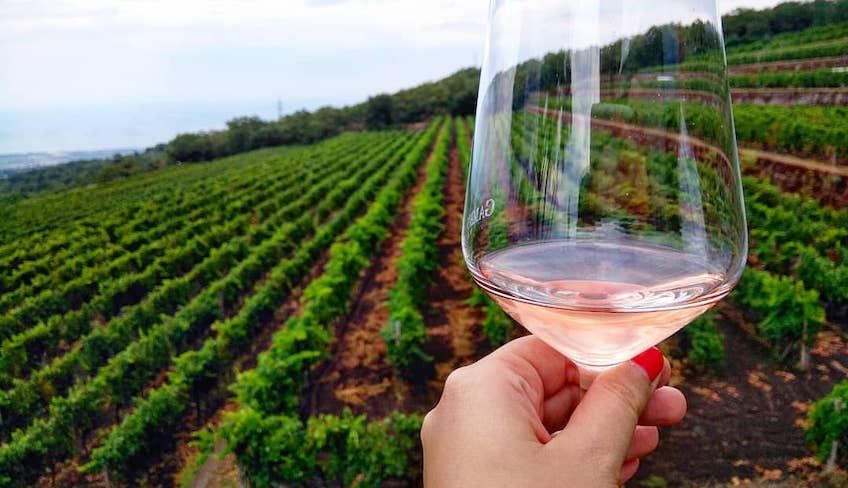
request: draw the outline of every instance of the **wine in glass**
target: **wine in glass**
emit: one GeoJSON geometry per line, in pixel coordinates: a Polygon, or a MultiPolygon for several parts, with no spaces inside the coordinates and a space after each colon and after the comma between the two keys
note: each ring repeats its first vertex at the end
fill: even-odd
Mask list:
{"type": "Polygon", "coordinates": [[[743,270],[747,253],[747,232],[720,17],[715,0],[679,0],[648,3],[625,0],[494,0],[491,5],[487,43],[481,77],[473,150],[463,222],[463,253],[474,280],[516,321],[577,364],[585,387],[597,371],[616,365],[661,342],[715,305],[732,290],[743,270]]]}

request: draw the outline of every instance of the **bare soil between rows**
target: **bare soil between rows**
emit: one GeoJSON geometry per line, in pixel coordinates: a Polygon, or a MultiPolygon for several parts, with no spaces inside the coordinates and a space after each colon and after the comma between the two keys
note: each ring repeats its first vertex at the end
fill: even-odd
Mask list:
{"type": "MultiPolygon", "coordinates": [[[[689,413],[683,423],[662,430],[659,450],[646,459],[631,487],[650,481],[664,480],[668,486],[712,486],[716,483],[744,483],[748,480],[781,481],[787,486],[812,485],[820,469],[804,439],[803,423],[810,404],[848,376],[848,341],[841,330],[825,329],[812,352],[812,369],[806,374],[775,362],[770,352],[746,331],[751,327],[731,304],[719,306],[718,324],[724,340],[726,360],[722,367],[701,372],[676,359],[673,384],[683,391],[689,403],[689,413]]],[[[387,296],[397,277],[396,263],[411,216],[411,204],[424,182],[423,164],[416,184],[407,192],[388,236],[370,266],[363,272],[352,302],[350,314],[336,326],[333,359],[313,373],[304,414],[338,413],[346,408],[378,419],[394,411],[426,413],[438,400],[445,379],[452,370],[476,360],[492,350],[481,329],[482,312],[466,304],[474,289],[461,254],[461,220],[465,189],[460,162],[455,147],[451,150],[449,171],[445,186],[445,229],[438,242],[439,267],[431,288],[425,318],[428,329],[427,352],[434,357],[433,369],[413,378],[400,378],[386,361],[385,346],[380,331],[388,319],[387,296]]],[[[193,486],[228,486],[239,482],[237,468],[231,456],[222,460],[212,457],[198,472],[193,486]]],[[[174,472],[193,454],[182,435],[175,454],[154,468],[163,472],[146,480],[153,485],[171,486],[174,472]]],[[[186,433],[200,426],[199,419],[187,419],[186,433]]],[[[674,357],[681,357],[673,337],[668,343],[674,357]]],[[[297,312],[289,303],[283,315],[297,312]]],[[[265,339],[247,357],[254,358],[265,339]]],[[[277,330],[279,322],[266,329],[277,330]]],[[[252,359],[241,366],[250,368],[252,359]]]]}
{"type": "Polygon", "coordinates": [[[809,483],[817,477],[819,468],[805,440],[803,427],[810,404],[829,392],[834,385],[847,378],[848,350],[845,333],[833,329],[822,332],[812,352],[812,367],[807,374],[776,362],[768,351],[745,331],[748,326],[737,310],[727,303],[719,305],[719,330],[723,337],[726,359],[723,366],[712,371],[700,372],[687,368],[679,369],[674,381],[686,396],[689,406],[687,416],[679,425],[662,429],[660,448],[644,461],[637,480],[654,476],[666,480],[670,486],[702,486],[714,483],[743,483],[747,480],[776,481],[792,476],[792,483],[809,483]]]}
{"type": "Polygon", "coordinates": [[[385,344],[380,332],[390,318],[387,304],[389,292],[397,277],[396,262],[401,255],[401,246],[411,218],[412,195],[418,194],[424,181],[423,172],[401,210],[379,254],[365,274],[348,318],[336,328],[336,346],[332,361],[315,373],[307,414],[338,413],[347,407],[356,413],[366,413],[372,418],[381,418],[394,411],[409,412],[426,412],[437,403],[446,376],[455,368],[478,359],[489,349],[480,329],[482,313],[466,303],[473,290],[466,271],[460,248],[461,222],[465,192],[462,170],[457,151],[454,146],[450,153],[448,173],[445,184],[445,227],[437,243],[439,266],[430,291],[424,318],[428,328],[428,341],[423,348],[433,359],[433,368],[416,372],[412,377],[400,377],[386,361],[385,344]]]}

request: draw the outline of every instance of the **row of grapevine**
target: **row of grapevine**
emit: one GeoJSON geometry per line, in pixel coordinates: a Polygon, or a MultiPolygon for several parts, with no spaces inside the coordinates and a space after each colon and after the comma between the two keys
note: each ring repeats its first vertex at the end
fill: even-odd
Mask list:
{"type": "MultiPolygon", "coordinates": [[[[491,298],[475,286],[471,296],[468,301],[469,306],[482,309],[484,316],[482,324],[483,331],[491,344],[497,346],[504,344],[511,338],[516,324],[491,298]]],[[[456,144],[464,174],[466,178],[471,164],[471,137],[469,127],[473,122],[472,118],[465,121],[458,121],[456,128],[456,144]]],[[[494,231],[489,234],[494,237],[496,245],[506,244],[506,223],[502,216],[497,215],[489,222],[494,231]]]]}
{"type": "MultiPolygon", "coordinates": [[[[296,246],[298,241],[314,231],[316,217],[323,220],[337,207],[368,171],[375,171],[384,160],[373,156],[367,165],[364,159],[351,158],[351,166],[358,169],[351,174],[345,174],[343,166],[337,171],[346,178],[342,182],[328,178],[327,187],[317,185],[282,208],[279,220],[272,220],[249,235],[233,241],[219,253],[214,252],[193,272],[179,280],[169,282],[140,307],[99,328],[94,329],[78,343],[76,348],[35,373],[26,381],[16,383],[12,389],[0,395],[0,412],[5,420],[4,427],[16,426],[19,419],[26,420],[46,407],[46,403],[74,380],[79,384],[91,373],[103,373],[97,369],[111,360],[121,351],[125,352],[139,340],[147,340],[152,335],[163,334],[167,337],[184,327],[204,328],[238,304],[240,297],[276,263],[296,246]],[[175,323],[164,314],[178,310],[175,323]],[[237,251],[238,256],[232,256],[229,251],[237,251]]],[[[383,147],[383,152],[401,149],[398,144],[383,147]]],[[[179,343],[174,343],[175,348],[187,340],[188,336],[177,336],[179,343]]],[[[146,371],[138,374],[152,374],[156,371],[146,371]]]]}
{"type": "Polygon", "coordinates": [[[761,51],[772,51],[789,48],[794,48],[800,45],[807,45],[824,41],[831,41],[843,38],[848,37],[848,23],[843,22],[814,27],[799,31],[786,32],[767,39],[743,44],[731,47],[727,51],[729,55],[733,55],[761,51]]]}
{"type": "MultiPolygon", "coordinates": [[[[27,239],[20,240],[21,248],[30,251],[29,258],[18,252],[14,258],[20,261],[16,266],[10,266],[4,276],[6,283],[3,290],[9,292],[13,283],[19,286],[40,284],[27,281],[48,269],[52,270],[49,280],[42,279],[40,285],[47,281],[55,285],[61,282],[61,275],[72,276],[74,268],[78,269],[105,254],[112,254],[105,261],[120,257],[122,253],[137,250],[140,246],[179,230],[218,207],[223,200],[248,193],[256,193],[275,184],[296,181],[291,173],[302,170],[304,165],[320,162],[320,153],[325,152],[318,150],[287,158],[277,157],[267,160],[261,160],[248,168],[239,165],[240,173],[225,173],[226,178],[206,180],[183,189],[175,195],[170,195],[170,200],[157,201],[157,195],[163,192],[160,187],[171,188],[166,177],[163,183],[151,185],[150,192],[152,196],[141,204],[142,208],[133,215],[125,215],[128,206],[113,200],[112,213],[105,219],[97,215],[90,217],[95,222],[70,222],[75,228],[70,232],[62,228],[55,231],[59,239],[50,239],[51,247],[38,253],[39,245],[27,239]],[[71,271],[51,269],[51,262],[67,259],[74,266],[71,271]],[[110,244],[110,253],[103,252],[103,244],[110,244]],[[85,232],[93,235],[77,235],[85,232]],[[92,238],[97,240],[91,245],[92,238]]],[[[322,146],[327,153],[343,148],[338,141],[333,140],[322,146]]],[[[280,151],[285,155],[291,151],[280,151]]]]}
{"type": "MultiPolygon", "coordinates": [[[[323,247],[329,244],[334,232],[339,232],[354,212],[365,204],[363,196],[347,201],[344,210],[312,238],[297,245],[298,240],[314,230],[313,217],[307,213],[294,224],[283,225],[255,252],[222,278],[212,283],[171,318],[167,318],[113,357],[91,379],[72,388],[65,397],[52,400],[46,417],[37,420],[24,430],[14,433],[10,442],[0,447],[0,473],[10,482],[25,484],[39,475],[43,466],[72,453],[74,440],[79,439],[106,419],[108,410],[123,405],[164,367],[171,363],[174,355],[186,350],[190,342],[217,328],[213,323],[229,324],[230,309],[240,301],[254,305],[253,311],[265,309],[261,298],[240,297],[265,275],[277,283],[296,283],[287,279],[304,275],[323,247]],[[282,253],[299,248],[293,258],[278,265],[278,272],[272,276],[268,272],[269,267],[278,263],[282,253]],[[229,305],[220,303],[222,298],[231,298],[229,305]]],[[[343,202],[362,181],[358,174],[329,193],[316,211],[332,200],[327,210],[343,202]]],[[[267,290],[264,295],[251,295],[267,298],[267,290]]]]}
{"type": "MultiPolygon", "coordinates": [[[[848,212],[829,209],[812,200],[784,194],[769,184],[745,177],[749,221],[751,225],[751,254],[754,260],[782,277],[753,268],[747,271],[737,290],[737,302],[751,310],[753,316],[759,323],[758,332],[772,343],[779,355],[786,357],[791,352],[800,350],[814,338],[825,316],[819,297],[840,317],[848,300],[847,288],[848,274],[843,263],[848,253],[845,243],[848,238],[848,212]]],[[[649,167],[639,173],[648,175],[648,184],[656,189],[653,193],[655,198],[667,193],[661,189],[674,181],[667,173],[668,168],[674,168],[675,156],[648,150],[648,157],[640,158],[634,146],[628,151],[618,151],[622,155],[613,162],[622,171],[622,165],[640,160],[649,167]]],[[[693,344],[694,362],[721,357],[720,342],[713,327],[705,322],[693,330],[690,339],[698,339],[702,344],[693,344]]],[[[615,194],[602,194],[600,213],[608,213],[608,209],[618,207],[618,211],[630,214],[632,210],[617,203],[615,194]]],[[[657,209],[648,211],[676,212],[676,202],[661,198],[657,209]]],[[[596,131],[592,144],[608,144],[618,139],[602,136],[602,131],[596,131]]],[[[633,206],[635,196],[630,188],[623,188],[627,204],[633,206]]],[[[526,158],[527,149],[517,148],[516,153],[526,158]]],[[[615,193],[616,187],[604,184],[601,191],[611,189],[615,193]]],[[[591,200],[592,187],[581,200],[591,200]]],[[[707,167],[701,167],[702,178],[707,176],[707,167]]],[[[597,147],[600,154],[603,148],[597,147]]]]}
{"type": "Polygon", "coordinates": [[[225,185],[199,185],[165,205],[155,205],[120,227],[112,228],[107,225],[99,225],[92,236],[80,242],[74,242],[60,252],[47,253],[35,259],[23,262],[16,268],[9,269],[3,276],[3,303],[20,301],[34,291],[57,285],[69,277],[77,275],[92,265],[120,258],[125,253],[136,250],[144,244],[152,242],[185,228],[187,224],[217,208],[221,201],[231,195],[255,194],[275,184],[284,188],[295,179],[291,172],[302,167],[298,160],[293,159],[281,164],[277,171],[267,170],[247,173],[250,178],[234,178],[225,185]],[[55,268],[55,262],[69,258],[59,269],[55,268]]]}
{"type": "Polygon", "coordinates": [[[803,361],[805,354],[805,346],[811,345],[825,320],[825,312],[819,301],[818,293],[814,290],[807,290],[802,283],[790,277],[778,275],[750,267],[744,273],[742,278],[733,293],[734,301],[742,306],[756,317],[758,333],[769,341],[780,359],[785,359],[794,351],[800,354],[803,361]]]}
{"type": "Polygon", "coordinates": [[[682,338],[683,346],[687,353],[687,357],[690,364],[701,367],[716,365],[722,363],[724,359],[724,347],[721,334],[718,332],[713,314],[708,312],[707,314],[703,315],[688,325],[682,331],[682,338]]]}
{"type": "MultiPolygon", "coordinates": [[[[744,104],[735,104],[734,111],[736,134],[739,141],[771,150],[806,155],[823,159],[848,160],[848,108],[832,106],[787,106],[744,104]]],[[[604,102],[593,107],[593,117],[618,120],[637,124],[641,126],[676,131],[680,131],[681,103],[660,104],[630,99],[604,102]]],[[[723,139],[723,128],[726,124],[724,115],[713,107],[692,103],[683,103],[682,108],[689,133],[719,144],[723,139]]],[[[571,103],[565,99],[554,99],[554,106],[568,107],[571,103]]]]}
{"type": "Polygon", "coordinates": [[[848,72],[842,72],[830,70],[816,70],[810,71],[763,72],[755,74],[735,74],[730,76],[729,80],[731,87],[750,88],[815,88],[838,87],[848,87],[848,72]]]}
{"type": "Polygon", "coordinates": [[[750,226],[751,254],[770,271],[781,274],[795,276],[803,282],[806,288],[816,290],[828,308],[837,314],[835,319],[844,314],[845,307],[848,303],[848,211],[838,210],[823,206],[814,200],[783,193],[770,184],[745,177],[744,182],[750,226]]]}
{"type": "MultiPolygon", "coordinates": [[[[137,400],[135,411],[113,430],[101,447],[94,450],[91,461],[84,469],[91,471],[108,469],[111,478],[126,476],[135,464],[143,460],[152,444],[160,443],[176,425],[188,407],[191,398],[201,396],[205,381],[223,375],[238,355],[237,351],[244,349],[255,332],[269,317],[288,293],[288,285],[299,280],[287,275],[283,270],[298,269],[308,270],[285,260],[233,318],[213,325],[217,335],[205,341],[198,350],[188,352],[176,358],[173,372],[169,374],[166,383],[147,394],[146,398],[137,400]]],[[[394,153],[392,160],[373,173],[350,198],[351,202],[365,203],[379,188],[397,166],[408,146],[394,153]]],[[[336,238],[355,214],[351,211],[341,214],[322,232],[325,237],[301,248],[295,256],[313,259],[336,238]]],[[[357,175],[353,179],[361,182],[362,178],[357,175]]],[[[304,297],[308,296],[311,285],[305,292],[304,297]]]]}
{"type": "Polygon", "coordinates": [[[791,107],[772,105],[758,105],[736,104],[734,108],[737,136],[741,141],[754,142],[766,148],[802,155],[807,154],[827,159],[835,158],[841,160],[848,160],[848,107],[835,107],[815,106],[791,107]]]}
{"type": "MultiPolygon", "coordinates": [[[[315,476],[328,475],[340,476],[345,472],[342,464],[361,459],[357,450],[339,452],[324,444],[320,450],[330,456],[311,456],[316,452],[301,450],[309,444],[289,444],[282,439],[305,438],[304,428],[309,426],[299,419],[300,397],[305,388],[309,371],[326,357],[331,343],[333,323],[347,312],[351,293],[360,274],[386,235],[406,188],[415,180],[417,166],[425,153],[426,147],[420,147],[407,157],[397,179],[383,190],[366,215],[354,225],[341,243],[334,245],[323,275],[312,283],[304,293],[300,316],[288,320],[283,329],[274,336],[270,349],[260,355],[255,369],[240,376],[234,387],[239,405],[238,410],[227,415],[219,429],[219,435],[227,441],[227,449],[236,455],[243,472],[255,486],[269,486],[280,483],[305,484],[315,476]]],[[[394,457],[377,456],[366,458],[368,465],[361,469],[370,476],[364,486],[374,486],[395,470],[407,470],[409,450],[393,452],[394,457]]],[[[442,122],[431,126],[428,139],[432,143],[442,122]]],[[[338,433],[344,438],[356,433],[348,427],[338,433]]],[[[413,417],[410,428],[417,432],[418,423],[413,417]]]]}
{"type": "MultiPolygon", "coordinates": [[[[731,74],[728,79],[730,87],[734,89],[767,88],[775,89],[798,88],[831,88],[848,87],[848,72],[821,69],[809,71],[785,71],[731,74]]],[[[674,90],[691,90],[693,96],[699,95],[705,100],[711,100],[727,91],[718,80],[704,73],[702,77],[686,76],[678,75],[679,79],[673,81],[659,81],[655,79],[645,79],[639,78],[621,82],[602,84],[602,90],[620,90],[622,96],[628,94],[628,90],[640,88],[655,90],[660,93],[665,92],[670,93],[674,90]]],[[[645,96],[650,96],[650,92],[645,92],[645,96]]]]}
{"type": "Polygon", "coordinates": [[[41,256],[54,253],[74,243],[66,237],[80,229],[104,229],[112,235],[118,235],[124,226],[157,211],[160,206],[169,206],[176,197],[204,186],[209,187],[224,179],[232,179],[236,184],[267,164],[302,153],[300,149],[278,148],[248,154],[204,165],[175,167],[100,187],[44,195],[26,199],[3,208],[8,220],[0,222],[0,236],[6,235],[15,241],[0,245],[0,262],[5,266],[16,266],[28,256],[41,256]]]}
{"type": "Polygon", "coordinates": [[[813,58],[827,57],[848,55],[848,43],[843,39],[836,39],[831,41],[815,43],[808,45],[800,45],[780,49],[750,52],[742,52],[734,54],[728,54],[727,59],[728,64],[735,65],[790,60],[813,58]]]}
{"type": "MultiPolygon", "coordinates": [[[[727,63],[732,66],[780,61],[789,61],[842,56],[848,54],[848,44],[845,39],[848,35],[848,24],[840,23],[781,34],[773,38],[732,47],[727,50],[727,63]]],[[[643,69],[642,72],[672,71],[692,72],[697,71],[719,74],[723,69],[722,63],[715,59],[711,60],[704,56],[693,56],[682,64],[670,66],[656,66],[643,69]]]]}
{"type": "MultiPolygon", "coordinates": [[[[198,289],[209,280],[210,273],[221,272],[211,267],[215,261],[220,266],[224,261],[210,258],[221,249],[245,253],[252,243],[257,243],[270,236],[272,229],[287,221],[299,216],[344,177],[344,160],[338,160],[319,169],[305,179],[301,179],[302,185],[277,194],[256,208],[256,212],[210,229],[223,235],[225,244],[199,256],[209,256],[205,261],[178,279],[179,273],[197,260],[184,261],[182,266],[167,269],[172,275],[165,280],[158,281],[159,285],[139,303],[122,309],[121,321],[135,325],[123,328],[133,330],[144,330],[145,326],[155,321],[154,317],[158,314],[171,312],[185,301],[185,294],[198,289]],[[262,225],[248,225],[257,217],[262,225]],[[301,192],[304,187],[310,188],[306,195],[301,192]],[[244,234],[241,239],[232,240],[238,234],[244,234]],[[163,306],[150,308],[155,302],[163,306]]],[[[40,324],[14,337],[0,345],[0,372],[6,373],[14,367],[14,374],[19,375],[40,356],[50,356],[62,342],[74,341],[82,334],[87,334],[94,328],[93,317],[108,318],[110,314],[87,305],[79,311],[40,324]]],[[[178,255],[184,254],[185,250],[197,249],[197,245],[190,242],[169,251],[178,255]]],[[[105,354],[90,354],[83,354],[90,359],[84,362],[90,365],[97,362],[93,358],[109,357],[105,354]]],[[[83,349],[90,342],[85,337],[81,342],[83,349]]],[[[102,334],[106,329],[96,328],[94,334],[102,334]]],[[[102,340],[92,342],[103,348],[104,344],[102,340]]],[[[208,238],[204,244],[203,248],[209,248],[208,238]]],[[[365,151],[365,158],[371,152],[365,151]]]]}
{"type": "Polygon", "coordinates": [[[254,409],[246,408],[229,417],[222,434],[228,439],[230,450],[237,453],[240,469],[247,474],[252,486],[259,488],[282,486],[354,486],[362,488],[378,488],[393,479],[415,479],[422,463],[419,434],[423,418],[421,414],[407,414],[393,413],[383,419],[369,421],[364,415],[354,416],[348,410],[339,415],[323,415],[310,417],[305,422],[295,414],[266,415],[254,409]]]}
{"type": "Polygon", "coordinates": [[[843,381],[835,386],[830,393],[817,401],[811,407],[807,417],[806,438],[814,446],[820,460],[834,464],[848,461],[848,381],[843,381]]]}
{"type": "Polygon", "coordinates": [[[418,369],[419,364],[431,362],[431,358],[421,349],[427,339],[423,313],[426,309],[427,293],[438,265],[437,240],[443,229],[445,214],[443,189],[448,167],[448,153],[451,146],[451,126],[444,124],[438,136],[437,141],[425,169],[425,180],[422,188],[412,203],[411,217],[405,238],[401,244],[401,256],[396,260],[397,278],[389,293],[389,319],[381,331],[387,347],[387,361],[400,372],[407,374],[418,369]]]}
{"type": "MultiPolygon", "coordinates": [[[[226,207],[220,207],[220,202],[227,200],[218,195],[204,202],[210,214],[208,222],[198,218],[188,219],[182,214],[186,209],[180,206],[162,216],[163,222],[148,231],[139,229],[129,233],[128,236],[138,236],[135,243],[144,245],[127,254],[117,253],[101,264],[92,268],[83,268],[75,278],[56,287],[42,291],[37,296],[27,296],[28,287],[20,288],[21,293],[11,293],[3,297],[3,302],[20,303],[15,309],[9,311],[4,318],[4,332],[19,332],[21,327],[31,326],[38,320],[54,314],[77,308],[100,289],[104,288],[103,281],[118,278],[128,274],[141,271],[175,243],[182,242],[196,235],[207,227],[236,217],[269,193],[289,188],[299,175],[290,173],[298,167],[295,160],[289,167],[281,168],[284,177],[267,181],[263,187],[261,174],[254,183],[255,187],[264,191],[244,191],[226,207]]],[[[132,250],[137,246],[122,244],[122,248],[132,250]]],[[[47,264],[51,261],[48,255],[47,264]]]]}
{"type": "Polygon", "coordinates": [[[468,173],[470,166],[472,156],[471,151],[471,136],[469,126],[474,122],[470,117],[466,119],[457,119],[455,130],[456,132],[456,145],[464,175],[468,173]]]}

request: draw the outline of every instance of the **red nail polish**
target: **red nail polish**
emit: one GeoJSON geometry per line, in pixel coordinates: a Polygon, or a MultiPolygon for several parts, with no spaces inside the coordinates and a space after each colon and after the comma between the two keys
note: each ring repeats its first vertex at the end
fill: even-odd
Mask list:
{"type": "Polygon", "coordinates": [[[653,382],[661,372],[664,366],[664,357],[661,351],[657,347],[652,347],[632,359],[631,361],[638,365],[646,374],[650,382],[653,382]]]}

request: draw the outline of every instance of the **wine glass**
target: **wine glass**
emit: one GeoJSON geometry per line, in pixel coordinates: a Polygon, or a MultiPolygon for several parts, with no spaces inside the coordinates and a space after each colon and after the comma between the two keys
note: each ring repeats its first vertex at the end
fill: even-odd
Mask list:
{"type": "Polygon", "coordinates": [[[664,340],[716,304],[731,291],[744,269],[747,252],[747,232],[720,16],[715,0],[668,0],[649,3],[632,0],[492,0],[479,93],[472,163],[469,172],[462,241],[464,257],[475,281],[517,322],[578,365],[584,388],[598,372],[629,359],[664,340]]]}

